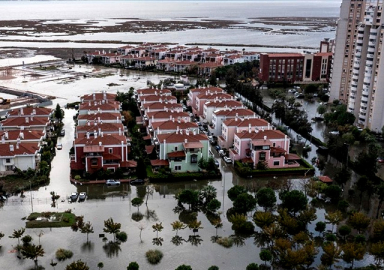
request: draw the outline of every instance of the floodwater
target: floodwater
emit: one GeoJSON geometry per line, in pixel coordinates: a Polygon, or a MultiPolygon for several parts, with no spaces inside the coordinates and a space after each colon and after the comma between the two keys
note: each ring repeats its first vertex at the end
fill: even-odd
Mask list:
{"type": "MultiPolygon", "coordinates": [[[[182,264],[190,264],[194,270],[205,270],[212,265],[216,265],[223,269],[244,269],[251,262],[261,263],[258,255],[260,250],[253,242],[253,237],[244,239],[242,246],[234,246],[228,249],[211,242],[211,237],[216,235],[216,230],[204,213],[199,212],[197,219],[202,222],[202,228],[198,233],[203,241],[197,247],[188,242],[184,242],[179,247],[170,242],[175,233],[169,223],[179,219],[183,220],[183,216],[172,211],[177,205],[174,195],[177,191],[187,188],[199,189],[209,184],[217,188],[217,196],[222,205],[219,214],[224,226],[218,230],[218,236],[229,236],[234,234],[226,213],[233,203],[227,198],[227,190],[236,184],[245,185],[253,189],[266,185],[269,182],[280,183],[286,178],[280,177],[243,179],[234,174],[232,165],[227,165],[217,156],[222,174],[222,179],[209,181],[196,181],[154,184],[155,192],[148,198],[148,209],[144,204],[139,208],[144,217],[139,223],[132,218],[132,214],[137,213],[137,208],[133,207],[130,202],[134,197],[145,197],[145,189],[141,187],[132,187],[124,183],[119,187],[107,187],[103,185],[72,185],[69,181],[69,153],[74,136],[74,126],[73,117],[75,110],[66,109],[64,120],[66,135],[58,140],[63,144],[63,150],[58,150],[52,164],[50,185],[31,192],[25,192],[26,197],[12,196],[0,207],[1,231],[6,235],[1,241],[0,257],[2,269],[31,269],[34,264],[32,260],[18,258],[12,251],[18,240],[7,237],[15,230],[25,226],[25,221],[21,220],[32,212],[63,211],[70,209],[77,215],[83,215],[86,222],[91,221],[95,233],[89,235],[90,242],[86,244],[86,236],[69,228],[42,229],[44,234],[40,239],[45,251],[45,256],[39,259],[39,264],[50,270],[50,261],[55,259],[55,251],[60,248],[71,249],[75,255],[69,261],[59,262],[55,269],[63,270],[68,263],[74,260],[81,259],[89,265],[91,269],[96,269],[97,262],[103,262],[106,269],[125,269],[130,261],[137,261],[142,269],[153,269],[166,270],[173,269],[182,264]],[[128,233],[128,241],[113,249],[107,243],[114,238],[107,234],[108,242],[103,242],[99,235],[103,233],[103,222],[111,217],[122,225],[122,230],[128,233]],[[156,266],[151,265],[146,261],[145,252],[155,248],[160,249],[164,254],[162,261],[156,266]],[[156,234],[152,229],[152,225],[161,221],[165,229],[158,235],[164,239],[163,246],[153,246],[152,241],[156,234]],[[66,198],[74,191],[88,193],[88,199],[81,203],[69,203],[66,198]],[[55,208],[51,208],[50,191],[54,191],[61,196],[55,208]],[[141,243],[139,236],[140,231],[139,227],[143,227],[141,243]],[[148,210],[151,215],[145,215],[148,210]]],[[[53,108],[57,102],[63,105],[69,102],[78,101],[80,95],[91,93],[95,91],[105,90],[109,92],[126,91],[131,87],[138,88],[146,87],[147,79],[156,83],[170,76],[156,74],[83,65],[69,66],[63,64],[59,71],[47,72],[39,72],[41,76],[30,76],[31,66],[15,69],[14,79],[0,81],[1,85],[60,97],[54,101],[53,108]],[[111,75],[96,78],[84,77],[83,74],[107,74],[111,75]],[[116,83],[121,85],[108,88],[107,83],[116,83]]],[[[316,222],[324,219],[325,209],[317,209],[318,218],[308,227],[312,232],[316,222]]],[[[40,229],[27,229],[26,233],[34,237],[34,242],[38,244],[40,229]]],[[[178,232],[186,240],[193,233],[188,229],[178,232]]],[[[299,186],[301,179],[294,181],[299,186]]],[[[316,265],[320,264],[318,259],[316,265]]]]}

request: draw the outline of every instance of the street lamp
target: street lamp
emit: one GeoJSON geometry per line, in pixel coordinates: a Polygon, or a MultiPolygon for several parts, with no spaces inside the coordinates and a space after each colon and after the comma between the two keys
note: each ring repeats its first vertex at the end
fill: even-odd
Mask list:
{"type": "Polygon", "coordinates": [[[31,181],[29,181],[30,185],[30,190],[31,202],[32,214],[33,212],[33,203],[32,194],[31,185],[31,181]]]}

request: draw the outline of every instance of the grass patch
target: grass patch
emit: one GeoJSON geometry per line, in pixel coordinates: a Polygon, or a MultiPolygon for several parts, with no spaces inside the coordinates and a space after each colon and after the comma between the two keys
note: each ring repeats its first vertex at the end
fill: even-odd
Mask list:
{"type": "Polygon", "coordinates": [[[163,256],[163,253],[159,250],[150,250],[146,252],[146,257],[149,263],[154,264],[158,264],[161,260],[163,256]]]}
{"type": "Polygon", "coordinates": [[[27,217],[26,228],[41,228],[62,227],[69,227],[73,225],[75,223],[76,217],[73,213],[57,212],[50,213],[46,212],[42,212],[44,213],[33,213],[27,217]]]}

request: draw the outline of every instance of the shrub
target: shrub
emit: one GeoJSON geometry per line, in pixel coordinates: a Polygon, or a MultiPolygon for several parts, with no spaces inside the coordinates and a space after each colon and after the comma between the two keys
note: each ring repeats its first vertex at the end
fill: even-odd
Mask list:
{"type": "Polygon", "coordinates": [[[258,264],[254,263],[249,264],[246,268],[246,270],[259,270],[259,268],[258,264]]]}
{"type": "Polygon", "coordinates": [[[29,245],[32,240],[32,237],[29,235],[25,235],[25,236],[21,238],[21,239],[23,243],[23,245],[29,245]]]}
{"type": "Polygon", "coordinates": [[[219,270],[219,267],[217,266],[212,266],[207,269],[209,270],[219,270]]]}
{"type": "Polygon", "coordinates": [[[128,237],[126,232],[122,231],[116,234],[116,239],[122,242],[126,242],[128,237]]]}
{"type": "Polygon", "coordinates": [[[69,222],[69,218],[65,217],[63,217],[62,221],[68,223],[69,222]]]}
{"type": "Polygon", "coordinates": [[[128,265],[127,270],[139,270],[139,266],[137,262],[132,262],[128,265]]]}
{"type": "Polygon", "coordinates": [[[216,242],[220,245],[226,248],[228,248],[232,247],[233,243],[233,240],[231,238],[227,237],[220,237],[216,242]]]}
{"type": "Polygon", "coordinates": [[[72,209],[67,209],[69,210],[65,210],[64,213],[72,213],[72,209]]]}
{"type": "Polygon", "coordinates": [[[364,235],[359,235],[361,234],[355,236],[355,242],[358,243],[364,244],[366,240],[364,235]]]}
{"type": "Polygon", "coordinates": [[[163,253],[159,250],[150,250],[146,252],[146,257],[149,263],[154,264],[158,264],[161,260],[163,256],[163,253]]]}
{"type": "Polygon", "coordinates": [[[325,238],[326,238],[327,241],[333,242],[337,240],[337,237],[333,234],[329,233],[331,234],[327,234],[325,238]]]}
{"type": "Polygon", "coordinates": [[[63,261],[72,257],[73,256],[73,252],[69,250],[63,249],[58,249],[56,252],[56,259],[60,261],[63,261]]]}

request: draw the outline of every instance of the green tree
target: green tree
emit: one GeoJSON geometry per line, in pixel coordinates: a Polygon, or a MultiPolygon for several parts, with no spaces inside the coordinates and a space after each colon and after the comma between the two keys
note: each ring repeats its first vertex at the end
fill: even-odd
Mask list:
{"type": "Polygon", "coordinates": [[[113,234],[114,238],[114,241],[116,241],[116,234],[120,232],[121,227],[121,223],[115,223],[113,219],[111,218],[107,219],[109,220],[104,221],[104,226],[103,231],[110,234],[113,234]]]}
{"type": "Polygon", "coordinates": [[[80,260],[76,261],[75,261],[70,264],[66,266],[65,270],[89,270],[89,266],[88,268],[87,264],[80,260]]]}
{"type": "Polygon", "coordinates": [[[41,245],[36,245],[32,244],[30,245],[22,246],[21,253],[25,258],[31,259],[34,261],[35,265],[35,269],[38,269],[38,257],[43,257],[45,253],[45,252],[41,245]]]}
{"type": "Polygon", "coordinates": [[[259,253],[259,255],[261,260],[264,261],[265,266],[267,262],[267,261],[271,261],[272,259],[272,254],[270,250],[266,249],[265,249],[263,250],[259,253]]]}
{"type": "Polygon", "coordinates": [[[376,220],[373,225],[373,237],[375,240],[376,241],[384,241],[384,220],[376,220]]]}
{"type": "Polygon", "coordinates": [[[260,206],[264,208],[264,211],[268,211],[266,210],[272,208],[275,206],[276,202],[276,196],[274,191],[270,188],[260,188],[262,189],[258,190],[256,197],[259,205],[260,206]]]}
{"type": "Polygon", "coordinates": [[[315,227],[315,231],[319,232],[319,234],[320,234],[324,232],[326,227],[326,223],[321,221],[320,221],[318,222],[317,222],[315,227]]]}
{"type": "Polygon", "coordinates": [[[134,198],[133,200],[132,198],[131,204],[132,202],[132,206],[137,207],[139,212],[139,207],[143,204],[143,199],[139,198],[134,198]]]}
{"type": "Polygon", "coordinates": [[[233,205],[234,209],[238,212],[245,213],[253,210],[256,206],[256,199],[251,195],[247,193],[243,193],[239,195],[238,195],[236,199],[234,200],[233,205]]]}
{"type": "Polygon", "coordinates": [[[12,235],[8,237],[11,238],[18,239],[18,246],[20,243],[20,239],[23,235],[25,231],[25,230],[26,229],[22,228],[18,230],[14,230],[12,235]]]}
{"type": "Polygon", "coordinates": [[[136,262],[132,262],[128,265],[127,270],[139,270],[139,264],[136,262]]]}
{"type": "Polygon", "coordinates": [[[143,179],[147,178],[146,167],[145,163],[143,158],[139,158],[137,161],[137,165],[136,172],[138,178],[143,179]]]}
{"type": "Polygon", "coordinates": [[[306,209],[308,201],[306,197],[303,192],[297,190],[294,190],[290,191],[284,191],[280,193],[280,198],[282,202],[281,206],[291,212],[292,212],[295,216],[298,211],[306,209]]]}
{"type": "Polygon", "coordinates": [[[220,209],[221,205],[221,202],[216,199],[212,199],[207,205],[207,210],[214,213],[215,212],[219,209],[220,209]]]}
{"type": "Polygon", "coordinates": [[[326,112],[327,108],[325,105],[320,105],[317,109],[317,113],[321,116],[326,112]]]}
{"type": "Polygon", "coordinates": [[[217,195],[217,191],[216,188],[211,185],[207,185],[209,186],[206,186],[202,189],[201,189],[199,193],[199,197],[200,201],[204,204],[208,204],[211,200],[215,199],[217,195]]]}
{"type": "Polygon", "coordinates": [[[360,212],[355,212],[357,213],[353,213],[349,218],[348,221],[351,226],[359,232],[360,235],[361,231],[367,229],[370,223],[370,218],[365,215],[364,213],[360,212]]]}
{"type": "Polygon", "coordinates": [[[103,262],[99,262],[97,265],[97,266],[99,269],[99,270],[103,268],[104,266],[103,262]]]}
{"type": "Polygon", "coordinates": [[[335,203],[336,202],[339,200],[342,192],[341,188],[337,185],[329,185],[331,186],[327,186],[324,190],[324,193],[327,197],[331,199],[331,201],[335,203]]]}
{"type": "Polygon", "coordinates": [[[381,208],[382,204],[384,200],[384,183],[379,183],[381,184],[377,187],[376,192],[376,193],[378,196],[379,201],[378,206],[376,213],[376,219],[380,218],[379,217],[379,212],[381,208]]]}
{"type": "Polygon", "coordinates": [[[184,265],[184,264],[179,266],[174,270],[192,270],[192,267],[188,265],[184,265]]]}
{"type": "Polygon", "coordinates": [[[346,225],[342,225],[341,227],[340,225],[339,232],[339,233],[344,239],[345,241],[346,236],[347,236],[351,233],[351,229],[350,227],[346,225]]]}
{"type": "Polygon", "coordinates": [[[190,209],[197,206],[199,193],[200,192],[188,189],[187,189],[185,190],[184,190],[177,196],[179,205],[180,204],[185,203],[189,205],[189,209],[190,209]]]}
{"type": "Polygon", "coordinates": [[[307,226],[307,225],[313,221],[315,221],[317,217],[316,213],[316,209],[312,207],[307,207],[307,208],[301,211],[300,212],[298,218],[304,225],[306,228],[307,226]]]}
{"type": "Polygon", "coordinates": [[[57,104],[54,112],[54,117],[61,122],[64,117],[64,112],[61,108],[59,104],[57,104]]]}
{"type": "Polygon", "coordinates": [[[219,267],[217,266],[211,266],[207,269],[210,270],[219,270],[219,267]]]}
{"type": "Polygon", "coordinates": [[[259,268],[258,264],[254,263],[250,263],[252,264],[247,265],[246,270],[259,270],[259,268]]]}
{"type": "Polygon", "coordinates": [[[227,191],[228,197],[231,201],[234,201],[240,194],[247,193],[247,191],[245,187],[241,186],[235,185],[227,191]]]}

